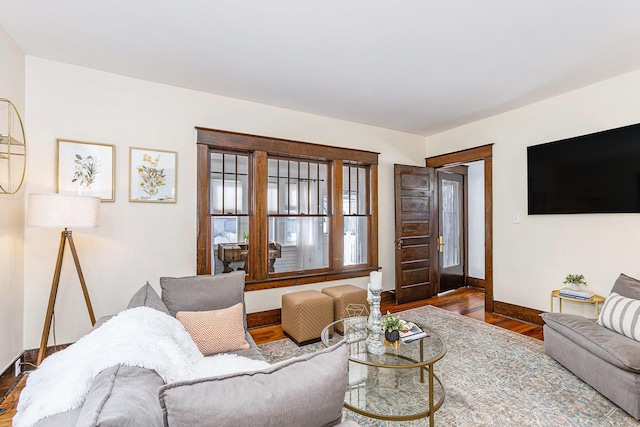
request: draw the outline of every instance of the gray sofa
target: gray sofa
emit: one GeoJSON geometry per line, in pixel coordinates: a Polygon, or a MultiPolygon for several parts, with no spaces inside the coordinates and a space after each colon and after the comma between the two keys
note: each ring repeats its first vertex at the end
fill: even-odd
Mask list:
{"type": "MultiPolygon", "coordinates": [[[[133,366],[116,365],[103,371],[95,377],[83,405],[73,410],[47,417],[37,423],[37,427],[64,426],[225,426],[358,426],[350,421],[342,422],[342,409],[348,376],[348,360],[346,348],[343,342],[324,350],[276,364],[264,370],[166,384],[155,371],[133,366]]],[[[174,316],[177,311],[202,311],[223,309],[244,301],[244,271],[216,276],[200,276],[181,278],[161,278],[162,299],[148,283],[134,295],[127,308],[147,306],[174,316]]],[[[251,348],[231,352],[254,359],[264,360],[251,336],[246,330],[246,316],[245,312],[245,337],[251,348]]],[[[101,318],[96,328],[108,319],[101,318]]]]}
{"type": "MultiPolygon", "coordinates": [[[[592,387],[640,421],[640,342],[620,334],[599,324],[594,320],[575,315],[562,313],[544,313],[540,315],[544,320],[544,351],[592,387]]],[[[621,273],[611,291],[628,298],[640,299],[640,282],[621,273]]]]}

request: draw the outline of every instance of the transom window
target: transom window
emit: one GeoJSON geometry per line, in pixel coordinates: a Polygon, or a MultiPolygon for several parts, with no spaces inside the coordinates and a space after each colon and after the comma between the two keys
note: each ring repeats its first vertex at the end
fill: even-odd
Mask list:
{"type": "Polygon", "coordinates": [[[366,275],[377,266],[377,208],[375,194],[377,190],[377,153],[198,128],[198,233],[197,274],[223,274],[235,270],[244,270],[247,275],[247,289],[263,289],[366,275]]]}

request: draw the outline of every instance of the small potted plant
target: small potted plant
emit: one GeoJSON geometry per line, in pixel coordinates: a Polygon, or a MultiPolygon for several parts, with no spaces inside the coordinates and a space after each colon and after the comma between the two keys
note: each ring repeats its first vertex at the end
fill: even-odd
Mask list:
{"type": "Polygon", "coordinates": [[[248,243],[249,238],[249,234],[248,232],[244,232],[243,235],[244,243],[248,243]]]}
{"type": "Polygon", "coordinates": [[[574,290],[580,290],[581,286],[582,285],[587,286],[587,282],[585,280],[584,275],[580,274],[568,274],[565,278],[563,282],[565,284],[570,284],[571,288],[574,290]]]}
{"type": "Polygon", "coordinates": [[[399,331],[404,327],[404,323],[399,317],[391,315],[392,314],[387,310],[387,314],[380,324],[385,333],[386,340],[392,343],[398,341],[399,337],[399,331]]]}

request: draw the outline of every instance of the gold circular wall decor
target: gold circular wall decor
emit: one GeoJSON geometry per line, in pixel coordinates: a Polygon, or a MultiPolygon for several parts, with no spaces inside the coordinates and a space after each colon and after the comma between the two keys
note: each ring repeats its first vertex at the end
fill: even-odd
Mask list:
{"type": "Polygon", "coordinates": [[[19,191],[24,181],[27,163],[27,147],[24,129],[21,117],[15,105],[9,100],[5,98],[0,98],[0,194],[14,194],[19,191]]]}

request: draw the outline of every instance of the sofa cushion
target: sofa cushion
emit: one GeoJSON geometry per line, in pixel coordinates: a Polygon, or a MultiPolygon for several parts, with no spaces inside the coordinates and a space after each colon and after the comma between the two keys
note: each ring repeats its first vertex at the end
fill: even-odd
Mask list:
{"type": "Polygon", "coordinates": [[[348,375],[348,358],[345,343],[340,343],[318,352],[287,360],[264,370],[167,384],[160,389],[159,396],[164,415],[165,424],[174,427],[185,426],[316,426],[335,425],[340,423],[348,375]]]}
{"type": "Polygon", "coordinates": [[[163,426],[162,413],[157,396],[158,390],[164,383],[160,376],[154,371],[138,367],[116,365],[103,371],[96,376],[87,395],[76,425],[84,427],[133,426],[163,426]]]}
{"type": "Polygon", "coordinates": [[[79,415],[81,411],[81,406],[70,411],[64,412],[49,416],[37,422],[34,427],[48,427],[71,426],[76,426],[79,415]]]}
{"type": "Polygon", "coordinates": [[[602,359],[622,369],[640,373],[640,343],[597,324],[595,320],[576,315],[564,313],[542,313],[541,316],[548,326],[602,359]]]}
{"type": "Polygon", "coordinates": [[[229,351],[230,354],[234,354],[256,360],[265,360],[263,356],[250,333],[245,331],[245,339],[249,344],[249,349],[243,350],[239,350],[229,351]]]}
{"type": "Polygon", "coordinates": [[[143,306],[149,307],[158,310],[167,314],[170,314],[169,311],[153,287],[147,282],[144,286],[143,286],[134,294],[129,303],[127,309],[143,306]]]}
{"type": "Polygon", "coordinates": [[[613,287],[611,291],[623,296],[629,298],[640,300],[640,281],[630,277],[623,274],[620,274],[613,287]]]}
{"type": "Polygon", "coordinates": [[[640,342],[640,300],[625,297],[613,292],[606,298],[598,320],[598,324],[640,342]]]}
{"type": "MultiPolygon", "coordinates": [[[[161,277],[160,282],[162,290],[161,298],[173,317],[179,311],[203,311],[216,310],[229,307],[238,303],[244,303],[244,296],[245,274],[242,270],[230,273],[215,275],[205,275],[179,278],[161,277]]],[[[246,318],[244,324],[246,330],[246,318]]]]}
{"type": "Polygon", "coordinates": [[[243,308],[241,302],[225,309],[206,311],[192,312],[178,311],[175,317],[181,322],[196,344],[204,356],[209,355],[236,350],[245,350],[250,348],[249,344],[245,339],[245,331],[243,321],[243,308]]]}

